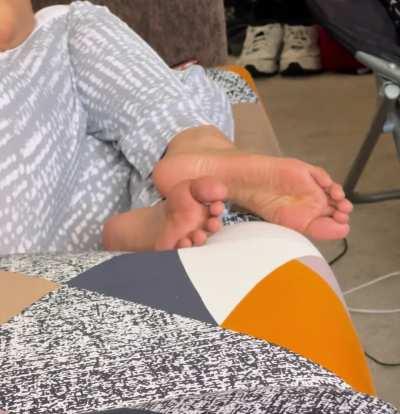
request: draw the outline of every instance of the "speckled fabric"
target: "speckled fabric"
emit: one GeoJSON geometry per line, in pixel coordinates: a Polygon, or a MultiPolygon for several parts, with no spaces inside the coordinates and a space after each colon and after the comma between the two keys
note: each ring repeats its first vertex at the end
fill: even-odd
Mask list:
{"type": "Polygon", "coordinates": [[[235,73],[218,69],[216,67],[211,69],[207,69],[206,72],[207,76],[214,81],[223,88],[228,97],[231,104],[248,103],[254,103],[258,101],[258,97],[252,89],[248,84],[242,77],[235,73]]]}
{"type": "Polygon", "coordinates": [[[44,277],[57,283],[65,283],[87,270],[116,256],[123,253],[101,251],[95,252],[74,254],[70,253],[48,253],[32,255],[28,254],[12,255],[0,257],[0,270],[22,273],[29,276],[33,276],[44,277]]]}
{"type": "MultiPolygon", "coordinates": [[[[210,413],[319,413],[396,414],[395,408],[380,400],[355,392],[338,377],[306,359],[277,346],[198,321],[130,302],[79,289],[63,286],[59,291],[52,292],[6,324],[0,326],[0,364],[2,371],[0,378],[0,409],[13,414],[67,413],[75,414],[122,407],[145,409],[161,413],[191,414],[210,413]]],[[[83,270],[112,256],[105,253],[90,253],[76,256],[69,255],[13,256],[0,259],[0,269],[22,271],[33,277],[39,273],[44,277],[59,281],[67,281],[83,270]]]]}
{"type": "MultiPolygon", "coordinates": [[[[123,20],[152,46],[171,67],[195,57],[203,66],[214,66],[224,64],[227,58],[227,39],[225,21],[224,5],[222,0],[97,0],[91,0],[95,4],[104,5],[123,20]]],[[[44,7],[60,4],[69,4],[72,0],[31,0],[36,11],[44,7]]]]}

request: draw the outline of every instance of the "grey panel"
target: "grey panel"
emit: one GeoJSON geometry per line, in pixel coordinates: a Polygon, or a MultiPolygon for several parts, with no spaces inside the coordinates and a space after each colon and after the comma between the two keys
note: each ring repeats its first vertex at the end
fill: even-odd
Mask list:
{"type": "Polygon", "coordinates": [[[97,292],[110,296],[146,305],[158,309],[214,324],[216,323],[204,304],[200,296],[189,279],[176,251],[169,251],[165,252],[149,252],[121,255],[94,267],[68,282],[69,286],[97,292]]]}

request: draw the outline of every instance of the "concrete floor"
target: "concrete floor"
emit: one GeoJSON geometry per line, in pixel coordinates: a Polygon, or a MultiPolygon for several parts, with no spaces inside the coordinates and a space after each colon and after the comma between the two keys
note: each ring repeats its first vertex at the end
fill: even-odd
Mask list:
{"type": "MultiPolygon", "coordinates": [[[[268,112],[284,153],[325,167],[338,182],[342,182],[361,143],[375,109],[375,84],[372,75],[359,76],[324,74],[304,79],[288,79],[277,77],[257,81],[257,87],[268,112]]],[[[333,267],[343,291],[382,275],[400,269],[400,200],[366,205],[356,205],[352,218],[352,231],[349,237],[349,250],[346,256],[333,267]]],[[[365,350],[384,361],[400,362],[400,313],[389,315],[352,315],[365,350]]],[[[391,137],[385,136],[379,143],[360,183],[360,190],[374,190],[400,188],[400,167],[391,137]]],[[[352,295],[347,298],[349,306],[369,308],[400,308],[400,275],[352,295]]],[[[382,367],[370,361],[370,365],[378,392],[380,397],[400,408],[400,367],[382,367]]],[[[342,245],[336,241],[317,244],[328,261],[341,251],[342,245]]]]}

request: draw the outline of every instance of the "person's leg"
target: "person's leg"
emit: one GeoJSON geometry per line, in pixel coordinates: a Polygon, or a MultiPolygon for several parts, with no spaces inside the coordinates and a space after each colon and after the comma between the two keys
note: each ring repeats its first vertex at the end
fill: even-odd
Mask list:
{"type": "MultiPolygon", "coordinates": [[[[181,87],[189,93],[195,103],[201,110],[210,122],[218,128],[230,141],[234,141],[234,122],[232,109],[230,101],[222,86],[208,77],[205,70],[198,65],[192,65],[188,69],[182,70],[173,70],[174,74],[181,82],[181,87]]],[[[151,174],[149,177],[140,179],[140,186],[137,181],[133,180],[130,186],[132,209],[140,209],[154,205],[162,199],[162,197],[154,185],[151,174]]]]}
{"type": "MultiPolygon", "coordinates": [[[[234,127],[231,108],[226,96],[215,84],[205,77],[204,71],[197,67],[192,67],[193,70],[180,74],[182,80],[193,96],[206,113],[208,118],[212,120],[226,136],[232,136],[234,127]]],[[[199,135],[192,139],[186,136],[181,140],[177,138],[171,144],[167,153],[167,157],[175,152],[201,151],[205,155],[207,154],[203,152],[213,148],[221,151],[236,150],[235,147],[225,139],[221,133],[219,137],[213,136],[212,129],[209,129],[209,141],[205,142],[204,137],[199,135]]],[[[278,219],[277,215],[273,220],[275,222],[279,221],[297,229],[302,229],[291,220],[300,212],[297,209],[295,215],[292,211],[280,213],[287,216],[278,219]]],[[[307,165],[293,160],[285,160],[283,164],[292,164],[290,168],[299,168],[299,171],[307,165]]],[[[321,219],[314,226],[316,229],[311,225],[309,234],[319,238],[320,225],[321,219]]],[[[348,215],[337,212],[334,217],[345,224],[348,219],[348,215]]],[[[341,189],[335,184],[332,189],[340,199],[343,195],[341,189]]],[[[324,175],[319,168],[314,168],[314,175],[319,176],[324,175]]],[[[268,157],[260,157],[260,163],[265,167],[268,157]]],[[[238,165],[233,167],[234,173],[240,175],[238,165]]],[[[267,212],[263,217],[271,218],[272,212],[267,212]]],[[[248,157],[247,161],[249,164],[252,157],[248,157]]],[[[249,175],[249,170],[247,170],[245,175],[249,175]]],[[[328,177],[328,187],[331,182],[328,177]]],[[[162,172],[163,178],[167,177],[162,172]]],[[[156,171],[155,177],[159,176],[156,171]]],[[[243,170],[247,169],[246,164],[243,170]]],[[[327,229],[324,226],[323,232],[327,229]]],[[[296,176],[296,171],[292,173],[296,176]]]]}
{"type": "Polygon", "coordinates": [[[105,223],[103,231],[103,247],[110,251],[135,251],[166,250],[203,245],[207,239],[208,235],[217,232],[221,226],[220,216],[224,209],[223,201],[226,196],[227,188],[217,180],[211,177],[204,177],[193,180],[181,181],[170,191],[166,199],[151,207],[136,209],[112,217],[105,223]]]}
{"type": "Polygon", "coordinates": [[[233,142],[235,138],[233,113],[230,101],[224,89],[216,82],[208,77],[204,68],[198,65],[194,65],[183,71],[175,71],[182,83],[184,88],[190,93],[194,102],[201,108],[203,112],[213,125],[217,127],[224,135],[228,139],[233,142]]]}
{"type": "Polygon", "coordinates": [[[70,7],[77,10],[76,21],[70,34],[70,55],[80,99],[88,114],[88,134],[94,134],[97,139],[113,143],[132,166],[138,177],[145,179],[151,176],[164,197],[182,180],[212,175],[228,187],[228,199],[263,218],[295,229],[317,238],[342,238],[349,232],[348,214],[352,208],[339,185],[334,183],[325,171],[300,161],[245,153],[238,150],[212,122],[199,104],[182,84],[180,80],[137,35],[104,9],[96,8],[88,3],[74,3],[70,7]],[[93,68],[97,68],[96,74],[102,82],[93,82],[93,68]],[[115,71],[116,78],[108,76],[108,71],[115,71]],[[102,68],[107,68],[107,73],[103,73],[102,68]]]}
{"type": "Polygon", "coordinates": [[[224,183],[228,189],[228,199],[268,221],[291,228],[317,239],[341,239],[349,233],[349,214],[352,209],[351,203],[345,199],[345,195],[340,185],[336,184],[324,170],[298,160],[270,157],[257,154],[249,154],[238,150],[219,131],[212,127],[205,127],[186,131],[171,141],[165,156],[154,169],[153,179],[161,194],[167,194],[174,185],[184,178],[191,179],[207,175],[213,175],[224,183]]]}

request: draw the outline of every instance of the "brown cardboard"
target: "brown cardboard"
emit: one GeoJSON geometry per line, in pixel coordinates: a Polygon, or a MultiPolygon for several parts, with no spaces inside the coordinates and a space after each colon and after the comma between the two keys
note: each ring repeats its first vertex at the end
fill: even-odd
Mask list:
{"type": "Polygon", "coordinates": [[[19,273],[15,273],[0,271],[0,325],[8,321],[13,317],[17,315],[50,292],[59,288],[59,285],[51,281],[38,277],[29,277],[19,273]]]}

